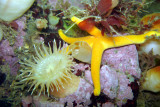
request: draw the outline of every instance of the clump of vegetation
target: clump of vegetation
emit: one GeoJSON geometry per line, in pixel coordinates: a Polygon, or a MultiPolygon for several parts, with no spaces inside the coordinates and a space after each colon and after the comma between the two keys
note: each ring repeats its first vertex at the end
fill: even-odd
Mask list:
{"type": "Polygon", "coordinates": [[[11,75],[10,71],[11,71],[9,66],[8,64],[2,65],[4,64],[0,65],[0,69],[1,73],[5,74],[0,76],[4,76],[0,78],[2,79],[0,80],[4,79],[4,81],[1,85],[0,83],[0,93],[1,93],[0,95],[1,101],[4,101],[10,105],[15,106],[20,106],[22,91],[18,90],[16,90],[12,87],[15,87],[12,85],[16,82],[15,81],[16,76],[12,75],[11,75]]]}
{"type": "Polygon", "coordinates": [[[8,40],[11,46],[13,46],[15,42],[15,38],[17,35],[18,34],[16,30],[12,28],[10,24],[5,22],[0,21],[0,25],[3,31],[3,38],[4,40],[8,40]]]}
{"type": "MultiPolygon", "coordinates": [[[[137,34],[142,33],[143,26],[140,24],[141,14],[142,14],[147,11],[147,7],[151,5],[153,2],[154,1],[146,0],[139,1],[131,0],[132,1],[125,0],[121,0],[118,4],[118,0],[82,0],[81,3],[82,5],[83,3],[83,8],[81,8],[77,6],[68,5],[68,2],[64,2],[63,0],[60,0],[56,3],[60,3],[58,4],[56,9],[58,9],[62,11],[62,12],[57,15],[63,15],[63,18],[71,18],[72,16],[76,16],[80,18],[88,20],[89,19],[93,20],[95,26],[100,27],[98,28],[102,29],[102,33],[106,32],[112,35],[115,34],[119,34],[118,32],[124,33],[137,34]],[[106,5],[103,4],[106,3],[106,5]],[[145,12],[144,10],[145,8],[145,12]]],[[[65,27],[65,29],[67,28],[71,28],[69,27],[65,27]]],[[[71,22],[69,22],[70,24],[71,26],[71,22]]]]}

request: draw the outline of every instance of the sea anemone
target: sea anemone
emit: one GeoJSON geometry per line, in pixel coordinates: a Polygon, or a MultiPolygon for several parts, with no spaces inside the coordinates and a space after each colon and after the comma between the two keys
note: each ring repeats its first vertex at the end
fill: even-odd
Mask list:
{"type": "MultiPolygon", "coordinates": [[[[39,47],[34,46],[36,55],[38,57],[34,57],[33,55],[33,61],[29,60],[24,60],[20,63],[26,66],[26,69],[21,71],[20,77],[22,77],[22,79],[20,82],[20,83],[24,83],[24,82],[31,85],[29,89],[30,90],[32,89],[31,95],[37,89],[39,89],[39,96],[42,92],[46,93],[47,90],[48,95],[54,91],[54,90],[59,91],[62,87],[62,89],[65,88],[66,84],[69,84],[72,79],[73,75],[71,72],[72,68],[71,68],[74,64],[73,59],[71,55],[68,55],[68,52],[63,44],[62,49],[59,42],[59,46],[60,46],[57,50],[57,46],[55,41],[54,39],[53,46],[53,53],[51,47],[49,44],[49,48],[45,47],[43,43],[42,45],[42,49],[39,47]]],[[[74,89],[73,91],[75,91],[74,89]]]]}

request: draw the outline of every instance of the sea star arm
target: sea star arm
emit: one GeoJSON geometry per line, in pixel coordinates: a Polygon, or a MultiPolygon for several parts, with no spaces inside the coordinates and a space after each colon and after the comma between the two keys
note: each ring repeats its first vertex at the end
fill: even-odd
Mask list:
{"type": "Polygon", "coordinates": [[[116,47],[123,46],[131,44],[140,44],[145,42],[147,37],[153,37],[151,36],[160,37],[160,33],[155,31],[150,31],[144,34],[138,35],[129,35],[123,36],[113,37],[113,39],[115,42],[116,47]]]}
{"type": "Polygon", "coordinates": [[[106,42],[107,42],[111,44],[111,46],[114,44],[109,42],[112,42],[108,39],[104,39],[103,37],[97,38],[96,38],[92,36],[83,37],[79,38],[74,38],[68,37],[61,31],[63,30],[59,30],[58,32],[61,38],[66,42],[70,44],[71,44],[77,41],[84,41],[88,43],[92,48],[92,52],[91,65],[91,73],[93,81],[94,87],[94,95],[97,96],[99,95],[101,90],[100,83],[100,68],[101,60],[103,52],[107,47],[110,47],[110,45],[108,46],[107,46],[106,42]]]}
{"type": "Polygon", "coordinates": [[[66,42],[70,44],[71,44],[77,41],[85,41],[86,42],[92,47],[94,41],[94,37],[93,36],[89,36],[76,38],[66,36],[61,29],[59,30],[58,31],[58,32],[61,38],[62,39],[66,42]]]}
{"type": "Polygon", "coordinates": [[[104,45],[100,42],[99,44],[99,41],[95,41],[95,42],[92,48],[92,52],[91,65],[91,73],[92,79],[94,86],[94,94],[95,96],[99,96],[101,91],[100,80],[100,70],[101,60],[103,52],[105,49],[103,46],[104,45]]]}
{"type": "MultiPolygon", "coordinates": [[[[89,34],[95,37],[107,36],[105,35],[107,34],[102,35],[102,33],[100,29],[98,29],[95,25],[91,30],[87,31],[89,34]]],[[[80,22],[84,21],[74,16],[70,19],[78,25],[80,22]]]]}

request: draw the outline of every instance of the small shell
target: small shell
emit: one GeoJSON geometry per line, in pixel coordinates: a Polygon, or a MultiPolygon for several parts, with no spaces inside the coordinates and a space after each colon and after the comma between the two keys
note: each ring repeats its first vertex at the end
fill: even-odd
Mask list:
{"type": "Polygon", "coordinates": [[[91,63],[91,59],[92,51],[91,47],[89,46],[87,42],[81,41],[77,41],[79,42],[76,42],[72,44],[69,46],[69,50],[73,51],[72,52],[72,55],[74,58],[79,60],[83,62],[90,63],[91,63]]]}

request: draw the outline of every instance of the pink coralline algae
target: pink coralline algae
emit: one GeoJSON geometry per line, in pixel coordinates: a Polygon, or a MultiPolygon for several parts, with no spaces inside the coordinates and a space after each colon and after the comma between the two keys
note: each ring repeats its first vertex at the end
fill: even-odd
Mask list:
{"type": "Polygon", "coordinates": [[[16,48],[22,47],[24,44],[24,37],[26,34],[26,32],[24,30],[26,26],[26,17],[23,17],[15,21],[18,25],[18,34],[16,38],[16,41],[14,45],[16,48]]]}
{"type": "Polygon", "coordinates": [[[23,107],[30,107],[31,104],[34,104],[35,107],[64,107],[64,104],[54,101],[56,102],[53,102],[47,101],[47,96],[41,96],[43,95],[39,96],[32,96],[34,97],[30,96],[24,97],[22,99],[22,103],[23,107]]]}
{"type": "Polygon", "coordinates": [[[14,56],[14,50],[10,45],[8,40],[2,40],[0,44],[0,57],[5,56],[14,56]]]}
{"type": "Polygon", "coordinates": [[[110,102],[105,102],[107,103],[102,104],[102,107],[115,107],[115,105],[114,104],[110,102]]]}
{"type": "MultiPolygon", "coordinates": [[[[100,75],[101,89],[104,91],[101,91],[111,99],[115,99],[117,100],[116,103],[117,105],[121,106],[121,105],[126,103],[125,101],[129,100],[127,99],[132,100],[133,98],[133,96],[132,89],[127,85],[130,84],[129,80],[126,75],[122,72],[118,72],[114,69],[110,67],[107,65],[103,65],[101,68],[100,75]]],[[[86,71],[85,75],[89,80],[90,82],[91,80],[92,82],[90,74],[91,75],[90,71],[86,71]]]]}
{"type": "Polygon", "coordinates": [[[80,63],[78,64],[74,64],[76,65],[72,68],[74,69],[73,74],[77,75],[78,76],[82,75],[82,72],[83,74],[86,70],[90,70],[90,68],[89,64],[80,63]]]}
{"type": "Polygon", "coordinates": [[[118,83],[119,85],[119,82],[118,75],[115,70],[111,69],[109,66],[105,65],[101,67],[101,69],[100,73],[101,77],[100,80],[102,85],[101,86],[102,89],[105,94],[112,99],[116,98],[117,96],[117,91],[119,87],[118,83]]]}
{"type": "Polygon", "coordinates": [[[70,95],[64,98],[61,98],[57,100],[59,101],[51,102],[50,102],[46,100],[45,101],[43,96],[38,96],[31,98],[33,97],[28,96],[23,98],[22,101],[23,106],[26,107],[32,103],[33,100],[33,104],[34,103],[36,107],[64,107],[65,103],[67,104],[67,107],[74,107],[75,103],[76,105],[76,107],[87,107],[87,105],[89,105],[91,103],[90,98],[93,90],[93,86],[91,84],[87,83],[87,81],[86,80],[81,78],[80,81],[79,86],[77,90],[77,91],[70,95]]]}
{"type": "MultiPolygon", "coordinates": [[[[101,88],[102,92],[106,95],[111,99],[113,99],[117,102],[114,102],[119,106],[121,106],[126,103],[127,100],[132,100],[134,96],[133,97],[133,93],[131,87],[129,87],[129,84],[134,81],[135,78],[133,77],[139,78],[141,74],[138,61],[138,53],[137,53],[135,45],[130,45],[123,47],[110,49],[105,51],[103,55],[102,62],[102,66],[100,72],[100,76],[101,88]]],[[[89,70],[87,71],[85,71],[85,76],[88,81],[92,84],[91,74],[89,70]]]]}
{"type": "Polygon", "coordinates": [[[26,33],[24,32],[26,21],[25,23],[26,19],[27,18],[23,17],[13,22],[17,24],[14,24],[12,26],[13,28],[16,27],[16,29],[18,33],[18,34],[15,38],[16,40],[14,45],[12,47],[10,44],[8,40],[2,40],[0,44],[0,56],[3,60],[4,58],[3,65],[10,65],[8,66],[10,69],[10,73],[11,75],[15,75],[15,76],[17,75],[17,71],[19,70],[20,65],[18,64],[18,60],[19,60],[16,56],[14,52],[15,49],[18,48],[22,47],[24,44],[24,37],[26,33]]]}
{"type": "Polygon", "coordinates": [[[87,81],[81,78],[80,81],[79,86],[76,92],[71,95],[67,96],[68,97],[62,98],[61,97],[60,102],[63,103],[67,102],[68,107],[72,107],[73,106],[73,102],[75,102],[77,105],[77,107],[82,106],[81,103],[83,103],[83,106],[86,106],[90,104],[91,103],[90,98],[93,91],[93,86],[91,84],[87,83],[87,81]]]}
{"type": "Polygon", "coordinates": [[[121,72],[127,73],[138,78],[140,78],[141,74],[141,71],[139,67],[138,56],[137,49],[136,51],[136,46],[134,45],[128,45],[130,46],[125,46],[123,47],[110,49],[105,51],[103,55],[102,61],[102,65],[106,64],[117,70],[119,70],[121,72]]]}
{"type": "Polygon", "coordinates": [[[9,65],[10,70],[5,72],[10,72],[10,74],[16,76],[17,74],[18,69],[19,70],[20,65],[17,63],[19,59],[17,57],[9,56],[5,56],[3,57],[5,60],[4,65],[7,65],[5,64],[9,65]]]}
{"type": "Polygon", "coordinates": [[[32,100],[32,96],[28,96],[26,97],[22,97],[22,103],[23,107],[27,107],[31,104],[33,99],[32,100]]]}
{"type": "Polygon", "coordinates": [[[129,79],[127,77],[124,73],[121,74],[120,72],[118,76],[119,82],[119,86],[117,100],[118,98],[117,105],[122,106],[120,105],[125,104],[128,99],[131,100],[133,99],[133,95],[131,87],[128,86],[130,83],[129,79]]]}
{"type": "Polygon", "coordinates": [[[19,68],[19,64],[16,62],[18,62],[18,58],[15,56],[13,47],[10,46],[9,41],[5,40],[2,40],[0,44],[0,56],[3,60],[4,58],[3,65],[8,65],[8,66],[10,69],[10,71],[4,71],[6,72],[10,72],[11,75],[16,75],[19,68]]]}

